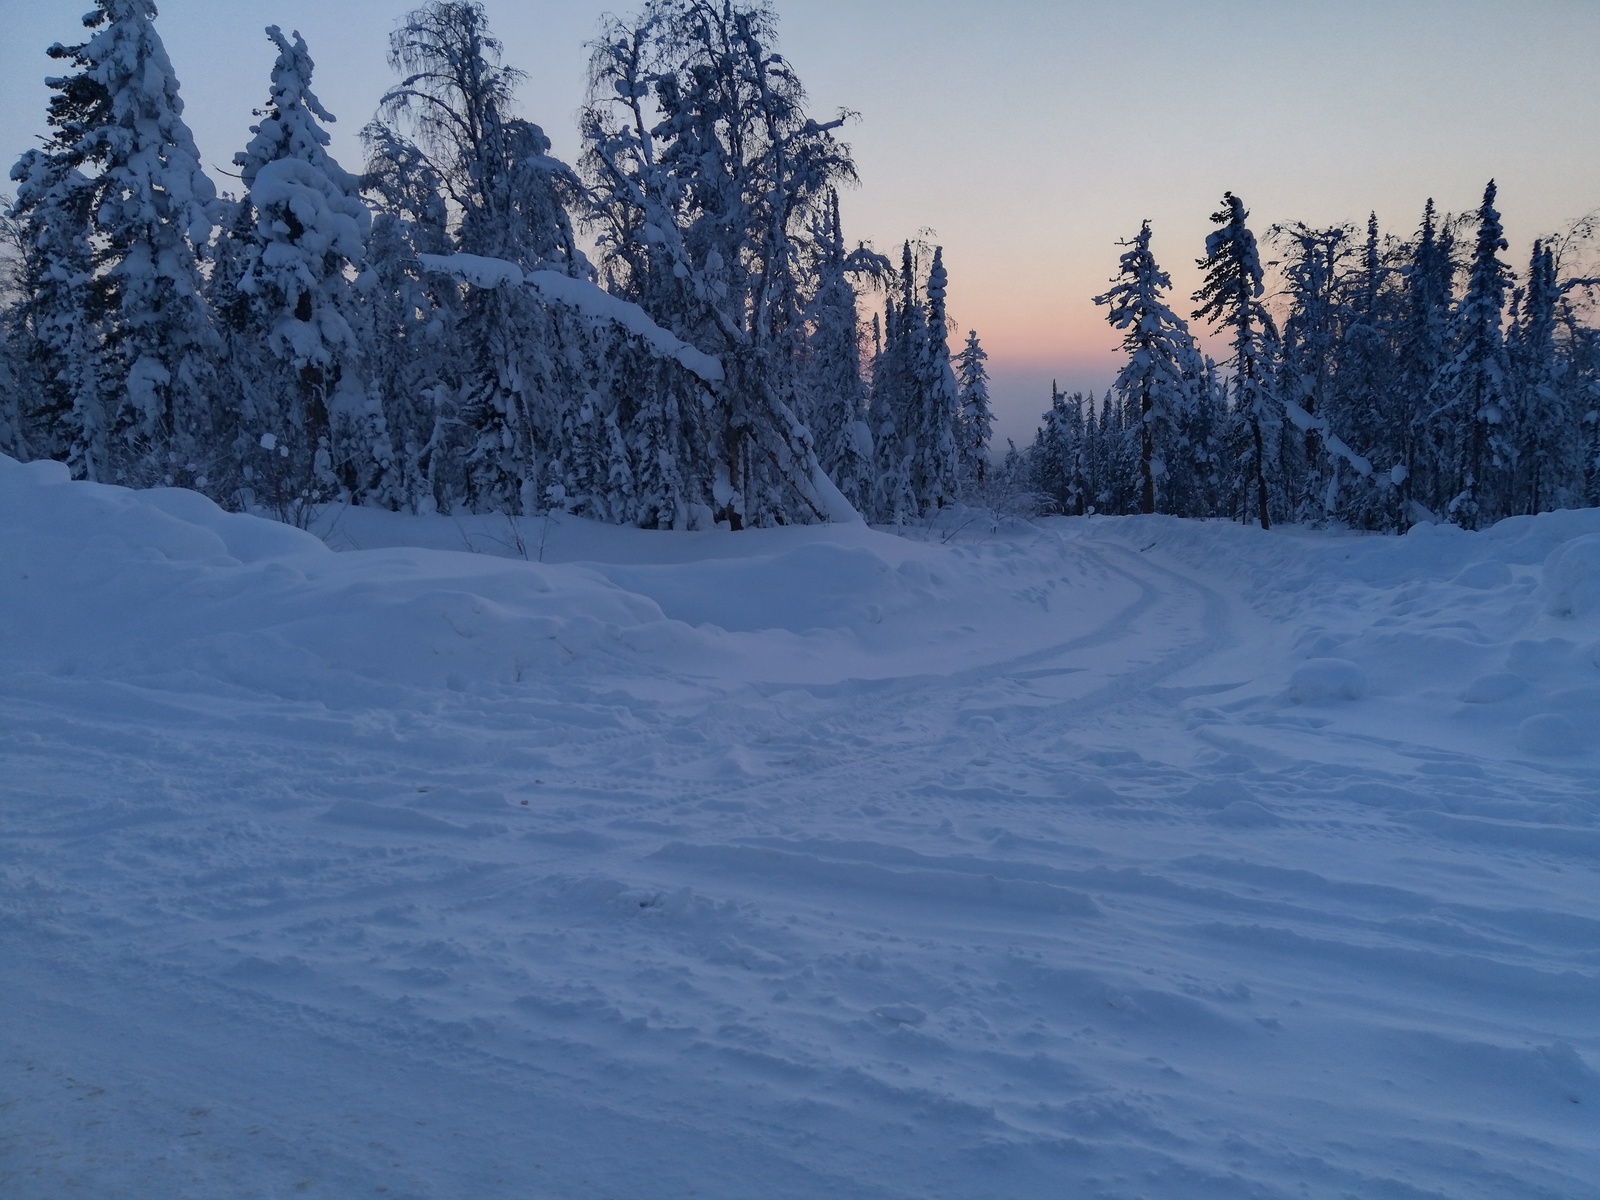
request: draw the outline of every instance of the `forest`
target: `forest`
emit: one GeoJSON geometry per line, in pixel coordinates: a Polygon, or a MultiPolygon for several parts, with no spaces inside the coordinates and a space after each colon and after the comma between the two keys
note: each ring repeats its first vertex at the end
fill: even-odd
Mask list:
{"type": "Polygon", "coordinates": [[[845,235],[837,193],[859,181],[844,129],[852,114],[813,117],[794,67],[777,51],[778,16],[768,2],[657,0],[595,32],[577,163],[558,160],[543,129],[517,113],[519,81],[477,2],[432,0],[400,19],[389,38],[395,82],[361,135],[367,158],[357,173],[334,160],[305,39],[267,28],[278,55],[230,193],[203,170],[151,0],[97,0],[80,43],[54,46],[47,138],[12,167],[0,329],[0,452],[67,462],[75,477],[136,487],[192,487],[226,507],[300,523],[331,502],[423,513],[564,513],[651,529],[732,528],[860,519],[901,527],[958,504],[1062,514],[1157,513],[1402,531],[1423,520],[1480,528],[1507,516],[1600,504],[1600,331],[1593,322],[1595,280],[1579,271],[1593,221],[1537,241],[1524,274],[1510,266],[1492,181],[1476,210],[1452,217],[1428,202],[1415,233],[1398,239],[1378,227],[1273,225],[1259,246],[1242,198],[1223,196],[1189,317],[1180,315],[1146,223],[1126,242],[1102,304],[1126,362],[1104,397],[1056,392],[1032,444],[994,455],[986,355],[976,333],[952,329],[942,249],[908,240],[893,258],[845,235]]]}

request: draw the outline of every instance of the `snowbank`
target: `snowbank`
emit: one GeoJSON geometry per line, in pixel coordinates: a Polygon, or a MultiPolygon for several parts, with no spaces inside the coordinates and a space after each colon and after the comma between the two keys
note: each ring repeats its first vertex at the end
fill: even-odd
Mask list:
{"type": "Polygon", "coordinates": [[[1234,581],[1272,622],[1289,653],[1279,666],[1263,663],[1261,696],[1251,702],[1266,712],[1284,695],[1297,705],[1321,707],[1318,717],[1373,738],[1401,737],[1453,752],[1560,758],[1600,756],[1600,682],[1591,648],[1600,643],[1600,509],[1510,519],[1476,535],[1448,526],[1419,525],[1402,538],[1286,530],[1271,534],[1226,523],[1139,518],[1124,522],[1119,536],[1146,549],[1171,554],[1188,566],[1234,581]]]}

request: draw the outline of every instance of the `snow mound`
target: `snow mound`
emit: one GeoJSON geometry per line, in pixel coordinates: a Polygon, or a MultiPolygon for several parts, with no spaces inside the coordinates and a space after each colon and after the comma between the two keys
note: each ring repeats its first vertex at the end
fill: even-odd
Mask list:
{"type": "Polygon", "coordinates": [[[1581,733],[1574,722],[1562,714],[1548,713],[1533,716],[1522,721],[1518,727],[1517,740],[1519,747],[1529,753],[1544,756],[1569,756],[1584,753],[1595,745],[1596,737],[1593,729],[1586,735],[1581,733]]]}
{"type": "Polygon", "coordinates": [[[1208,820],[1211,824],[1231,828],[1266,828],[1280,824],[1280,818],[1264,806],[1254,801],[1240,800],[1229,804],[1225,807],[1210,814],[1208,820]]]}
{"type": "Polygon", "coordinates": [[[1460,699],[1466,704],[1495,704],[1515,697],[1526,691],[1527,683],[1521,676],[1507,672],[1495,672],[1477,678],[1462,691],[1460,699]]]}
{"type": "Polygon", "coordinates": [[[1368,683],[1366,673],[1356,664],[1345,659],[1323,658],[1310,660],[1297,668],[1290,677],[1289,694],[1294,703],[1309,705],[1356,701],[1367,695],[1368,683]]]}
{"type": "Polygon", "coordinates": [[[603,567],[606,576],[621,587],[654,600],[668,617],[693,625],[712,625],[733,633],[777,629],[797,633],[866,623],[883,612],[883,606],[905,598],[907,576],[871,550],[816,543],[771,557],[708,562],[692,573],[671,567],[603,567]]]}
{"type": "Polygon", "coordinates": [[[586,656],[637,653],[621,637],[628,630],[655,630],[657,644],[673,641],[659,607],[582,568],[540,566],[477,556],[399,549],[338,555],[312,535],[272,521],[225,512],[197,493],[175,490],[144,491],[71,482],[54,466],[0,460],[0,608],[0,654],[10,669],[119,679],[151,685],[203,679],[214,689],[242,689],[349,704],[371,684],[451,689],[515,682],[532,670],[557,671],[586,656]]]}
{"type": "Polygon", "coordinates": [[[1581,618],[1600,616],[1600,533],[1574,539],[1553,552],[1545,562],[1544,579],[1548,612],[1555,616],[1581,618]]]}

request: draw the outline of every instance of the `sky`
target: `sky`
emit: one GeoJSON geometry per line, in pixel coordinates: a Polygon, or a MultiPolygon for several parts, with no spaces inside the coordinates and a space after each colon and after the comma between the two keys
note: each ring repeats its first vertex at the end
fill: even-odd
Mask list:
{"type": "MultiPolygon", "coordinates": [[[[1490,177],[1497,179],[1514,264],[1524,266],[1533,238],[1560,231],[1600,205],[1600,3],[1595,0],[1319,0],[778,0],[782,50],[802,76],[815,114],[859,113],[843,134],[853,147],[862,184],[842,197],[847,235],[888,251],[918,235],[945,246],[954,324],[977,330],[991,358],[999,438],[1029,439],[1056,379],[1065,390],[1106,388],[1117,369],[1117,337],[1092,302],[1117,267],[1118,242],[1151,220],[1157,256],[1174,277],[1173,307],[1186,314],[1210,217],[1227,189],[1244,198],[1259,236],[1276,222],[1361,223],[1375,209],[1386,232],[1409,235],[1430,195],[1444,211],[1474,210],[1490,177]]],[[[271,22],[303,33],[318,64],[316,91],[336,116],[334,151],[353,169],[361,162],[357,135],[393,78],[386,61],[387,38],[406,0],[161,0],[159,27],[175,65],[200,150],[221,179],[264,98],[274,53],[262,31],[271,22]]],[[[575,161],[587,52],[602,15],[628,6],[606,0],[484,0],[509,62],[527,72],[521,114],[543,125],[561,156],[575,161]]],[[[48,44],[76,39],[88,0],[0,0],[0,158],[14,159],[44,128],[48,44]]]]}

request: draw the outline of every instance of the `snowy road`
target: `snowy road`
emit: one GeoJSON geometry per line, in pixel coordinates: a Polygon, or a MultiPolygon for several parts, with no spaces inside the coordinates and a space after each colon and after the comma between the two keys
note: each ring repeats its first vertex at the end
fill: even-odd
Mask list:
{"type": "Polygon", "coordinates": [[[63,484],[0,460],[0,1194],[10,1197],[1148,1197],[1596,1197],[1600,1179],[1600,514],[1555,514],[1474,537],[1430,530],[1381,541],[1163,521],[1062,521],[918,542],[851,528],[683,538],[563,525],[543,564],[379,546],[427,540],[422,523],[347,520],[337,556],[301,535],[164,499],[63,484]]]}

